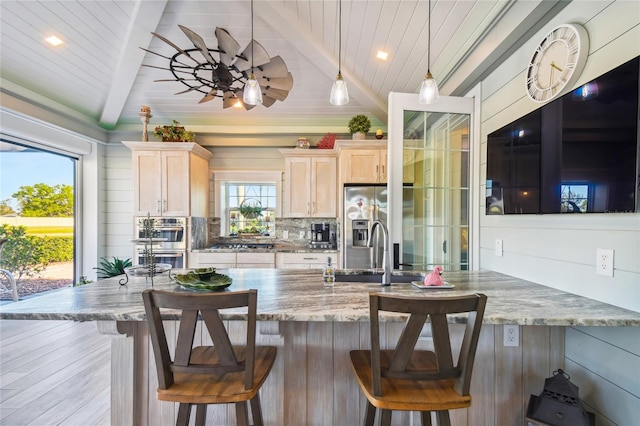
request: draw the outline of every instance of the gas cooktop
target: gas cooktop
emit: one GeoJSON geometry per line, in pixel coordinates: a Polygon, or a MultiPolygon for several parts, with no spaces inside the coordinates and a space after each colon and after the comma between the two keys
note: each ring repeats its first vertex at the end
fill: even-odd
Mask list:
{"type": "Polygon", "coordinates": [[[274,243],[220,243],[218,244],[214,244],[210,246],[210,249],[231,249],[244,250],[267,249],[274,249],[274,243]]]}

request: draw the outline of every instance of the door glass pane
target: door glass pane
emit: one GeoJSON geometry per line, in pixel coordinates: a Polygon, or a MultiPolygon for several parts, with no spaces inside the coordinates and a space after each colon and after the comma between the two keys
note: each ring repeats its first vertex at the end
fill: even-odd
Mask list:
{"type": "MultiPolygon", "coordinates": [[[[16,278],[18,293],[21,298],[33,294],[69,285],[78,281],[74,279],[75,192],[74,188],[77,159],[64,155],[6,141],[0,141],[0,238],[9,238],[3,249],[0,267],[11,271],[16,278]]],[[[5,298],[6,294],[1,294],[0,298],[5,298]]]]}
{"type": "Polygon", "coordinates": [[[469,154],[470,116],[466,114],[440,113],[417,111],[404,111],[404,136],[403,149],[405,185],[403,192],[403,203],[406,207],[404,211],[413,211],[412,215],[403,216],[403,263],[412,265],[413,269],[429,271],[436,265],[442,265],[446,271],[468,270],[469,181],[469,154]],[[409,179],[413,185],[405,184],[409,179]]]}

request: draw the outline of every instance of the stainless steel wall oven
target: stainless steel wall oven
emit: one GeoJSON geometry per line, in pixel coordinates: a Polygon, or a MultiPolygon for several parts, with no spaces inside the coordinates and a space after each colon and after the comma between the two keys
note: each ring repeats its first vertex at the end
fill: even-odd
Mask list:
{"type": "MultiPolygon", "coordinates": [[[[153,238],[159,238],[167,240],[153,246],[152,248],[156,263],[164,263],[171,264],[173,268],[184,268],[186,265],[186,254],[188,233],[187,224],[187,218],[182,217],[178,218],[158,217],[137,217],[136,222],[135,238],[139,239],[143,239],[147,237],[144,230],[144,220],[149,219],[153,219],[153,238]]],[[[135,264],[139,265],[144,263],[144,253],[145,245],[137,243],[135,246],[135,264]]]]}

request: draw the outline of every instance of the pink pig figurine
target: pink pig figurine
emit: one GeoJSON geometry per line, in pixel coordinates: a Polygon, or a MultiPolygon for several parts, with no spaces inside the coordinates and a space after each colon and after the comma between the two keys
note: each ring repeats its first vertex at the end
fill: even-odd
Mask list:
{"type": "Polygon", "coordinates": [[[439,286],[445,284],[441,276],[443,271],[443,267],[438,265],[434,267],[433,271],[425,276],[424,281],[424,286],[439,286]]]}

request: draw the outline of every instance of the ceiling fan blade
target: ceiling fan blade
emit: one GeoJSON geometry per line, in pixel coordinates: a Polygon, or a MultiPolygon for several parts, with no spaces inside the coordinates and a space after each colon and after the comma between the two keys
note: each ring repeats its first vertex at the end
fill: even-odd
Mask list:
{"type": "Polygon", "coordinates": [[[151,32],[152,35],[161,40],[172,47],[177,51],[183,54],[197,62],[194,58],[190,56],[188,52],[184,51],[183,49],[179,47],[169,40],[159,34],[155,33],[156,32],[151,32]]]}
{"type": "Polygon", "coordinates": [[[191,41],[197,49],[199,49],[207,61],[211,64],[216,65],[217,63],[213,58],[210,53],[208,48],[205,43],[203,38],[193,31],[186,27],[178,24],[179,27],[191,41]]]}
{"type": "Polygon", "coordinates": [[[254,68],[268,63],[272,60],[271,59],[265,49],[257,41],[253,40],[247,46],[243,52],[242,57],[238,57],[234,65],[241,72],[246,71],[251,69],[253,58],[253,64],[254,68]],[[247,58],[246,60],[243,58],[247,58]]]}
{"type": "Polygon", "coordinates": [[[161,57],[169,60],[172,61],[172,60],[178,63],[187,67],[189,67],[189,65],[185,64],[185,63],[164,55],[154,52],[145,48],[140,47],[140,49],[141,49],[147,52],[161,57]]]}
{"type": "Polygon", "coordinates": [[[238,104],[239,101],[242,105],[242,103],[238,98],[234,92],[230,91],[226,91],[223,95],[223,109],[234,107],[238,104]]]}
{"type": "Polygon", "coordinates": [[[282,90],[291,91],[293,84],[293,78],[290,72],[287,77],[278,77],[268,78],[263,76],[261,77],[256,76],[256,78],[259,78],[259,82],[260,86],[273,88],[282,90]]]}
{"type": "Polygon", "coordinates": [[[189,71],[182,70],[178,68],[173,69],[164,67],[157,66],[145,64],[142,64],[142,66],[159,69],[168,71],[172,71],[184,73],[192,75],[193,74],[193,70],[189,71]]]}
{"type": "Polygon", "coordinates": [[[175,93],[174,95],[177,95],[186,93],[201,89],[203,87],[207,87],[203,85],[199,85],[201,86],[192,86],[185,90],[180,92],[175,93]]]}
{"type": "Polygon", "coordinates": [[[240,45],[229,33],[225,28],[216,27],[215,34],[218,40],[218,47],[221,52],[219,53],[220,57],[220,62],[228,66],[232,64],[240,50],[240,45]]]}
{"type": "Polygon", "coordinates": [[[204,103],[212,100],[215,99],[217,93],[217,89],[214,88],[201,99],[198,103],[204,103]]]}
{"type": "Polygon", "coordinates": [[[289,92],[285,90],[276,89],[268,87],[261,87],[263,95],[266,95],[280,101],[284,101],[287,97],[289,92]]]}
{"type": "Polygon", "coordinates": [[[258,79],[260,77],[267,78],[287,78],[289,74],[288,69],[283,59],[279,56],[274,56],[276,57],[271,58],[270,62],[260,66],[257,70],[254,70],[254,73],[258,79]]]}
{"type": "Polygon", "coordinates": [[[268,108],[269,107],[273,105],[276,101],[276,99],[266,95],[263,95],[263,101],[262,105],[268,108]]]}

